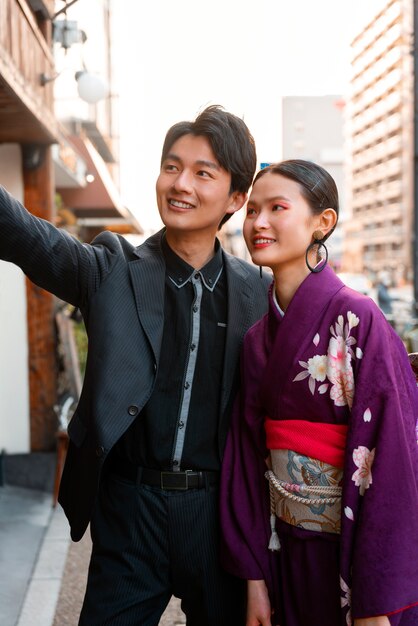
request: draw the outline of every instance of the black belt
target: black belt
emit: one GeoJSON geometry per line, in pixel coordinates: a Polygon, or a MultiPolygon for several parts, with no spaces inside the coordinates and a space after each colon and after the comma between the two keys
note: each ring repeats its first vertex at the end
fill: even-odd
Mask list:
{"type": "Polygon", "coordinates": [[[138,485],[142,484],[161,488],[163,490],[182,490],[206,488],[209,486],[219,484],[219,472],[211,471],[195,471],[191,470],[181,471],[163,471],[147,468],[139,467],[133,464],[126,463],[122,464],[119,463],[112,466],[111,471],[116,474],[130,480],[138,485]]]}

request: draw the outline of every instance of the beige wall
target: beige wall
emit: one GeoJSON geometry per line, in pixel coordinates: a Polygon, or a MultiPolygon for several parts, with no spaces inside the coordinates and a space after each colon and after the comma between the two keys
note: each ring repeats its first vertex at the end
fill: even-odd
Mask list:
{"type": "MultiPolygon", "coordinates": [[[[4,449],[8,453],[21,453],[30,452],[29,401],[28,352],[26,294],[25,278],[21,270],[12,264],[0,261],[0,449],[4,449]]],[[[23,185],[20,146],[15,144],[0,144],[0,182],[20,201],[23,197],[23,185]]]]}

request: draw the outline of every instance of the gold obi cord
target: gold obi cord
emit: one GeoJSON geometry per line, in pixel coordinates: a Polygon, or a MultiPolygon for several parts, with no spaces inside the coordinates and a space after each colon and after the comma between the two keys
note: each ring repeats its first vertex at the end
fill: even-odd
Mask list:
{"type": "Polygon", "coordinates": [[[290,450],[271,450],[270,454],[272,470],[267,471],[264,476],[269,480],[270,496],[270,520],[272,532],[268,549],[275,550],[280,549],[280,543],[275,527],[276,516],[283,521],[303,529],[340,534],[341,530],[341,501],[343,470],[339,468],[313,458],[302,455],[290,450]]]}

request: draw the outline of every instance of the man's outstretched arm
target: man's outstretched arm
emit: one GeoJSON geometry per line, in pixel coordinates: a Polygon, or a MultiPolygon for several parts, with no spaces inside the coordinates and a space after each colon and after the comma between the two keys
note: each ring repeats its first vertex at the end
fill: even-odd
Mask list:
{"type": "Polygon", "coordinates": [[[77,306],[82,305],[89,292],[95,289],[102,273],[107,268],[106,251],[100,247],[96,249],[89,245],[83,244],[64,230],[56,228],[52,223],[34,216],[28,211],[0,185],[0,259],[17,264],[34,283],[56,295],[60,298],[77,306]]]}

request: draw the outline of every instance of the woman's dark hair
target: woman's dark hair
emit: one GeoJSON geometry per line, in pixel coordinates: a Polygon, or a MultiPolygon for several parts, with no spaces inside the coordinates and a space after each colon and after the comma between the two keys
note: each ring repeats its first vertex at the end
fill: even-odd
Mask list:
{"type": "MultiPolygon", "coordinates": [[[[338,191],[334,179],[324,168],[317,164],[310,161],[294,159],[272,164],[264,168],[258,172],[253,182],[253,185],[263,176],[268,173],[277,174],[292,180],[298,183],[303,196],[308,203],[314,215],[319,215],[325,208],[331,208],[335,210],[338,218],[339,212],[339,206],[338,191]]],[[[324,239],[328,238],[336,227],[334,227],[324,239]]]]}
{"type": "MultiPolygon", "coordinates": [[[[231,174],[231,181],[230,194],[236,191],[246,193],[251,185],[256,167],[256,152],[254,140],[244,121],[238,117],[226,111],[218,105],[212,105],[203,110],[193,122],[185,121],[174,124],[167,132],[163,146],[161,160],[162,164],[176,141],[185,135],[203,136],[207,138],[215,156],[222,168],[231,174]]],[[[220,227],[232,216],[228,214],[222,220],[220,227]]]]}

